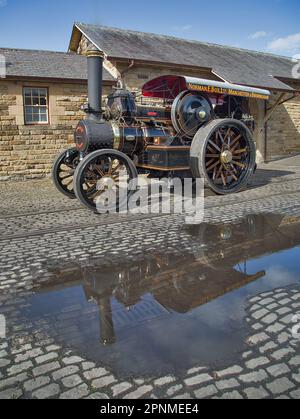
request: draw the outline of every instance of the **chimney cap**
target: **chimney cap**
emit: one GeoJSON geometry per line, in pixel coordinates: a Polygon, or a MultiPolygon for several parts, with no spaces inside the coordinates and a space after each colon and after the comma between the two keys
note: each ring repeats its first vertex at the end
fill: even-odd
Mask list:
{"type": "Polygon", "coordinates": [[[87,57],[99,57],[104,58],[104,52],[98,49],[94,44],[90,43],[87,49],[86,53],[87,57]]]}

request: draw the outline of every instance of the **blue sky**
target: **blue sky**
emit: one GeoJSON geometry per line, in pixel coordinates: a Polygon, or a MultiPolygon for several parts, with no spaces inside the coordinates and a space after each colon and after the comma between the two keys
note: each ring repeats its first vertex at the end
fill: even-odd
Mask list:
{"type": "Polygon", "coordinates": [[[9,47],[66,51],[69,43],[73,22],[78,21],[156,33],[172,35],[180,37],[270,52],[278,54],[292,56],[300,53],[300,0],[253,0],[249,2],[244,2],[240,0],[225,1],[173,0],[134,0],[130,1],[106,0],[0,0],[0,47],[9,47]]]}

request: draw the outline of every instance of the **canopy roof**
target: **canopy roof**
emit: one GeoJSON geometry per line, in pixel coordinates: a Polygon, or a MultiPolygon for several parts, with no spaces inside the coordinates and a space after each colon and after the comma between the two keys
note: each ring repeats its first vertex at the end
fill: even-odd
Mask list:
{"type": "Polygon", "coordinates": [[[148,82],[142,87],[143,96],[167,99],[175,99],[180,92],[188,90],[190,91],[203,92],[215,95],[228,95],[265,100],[269,99],[271,93],[267,90],[234,84],[184,76],[165,75],[154,79],[148,82]]]}
{"type": "MultiPolygon", "coordinates": [[[[113,61],[117,60],[133,60],[137,62],[161,65],[167,65],[171,68],[185,67],[207,69],[213,74],[221,79],[231,83],[282,91],[294,91],[288,83],[300,80],[292,74],[295,63],[292,58],[284,57],[262,52],[251,51],[239,48],[196,41],[155,34],[81,23],[75,23],[69,49],[76,52],[82,35],[105,53],[108,59],[113,61]]],[[[183,74],[188,72],[180,70],[183,74]]]]}

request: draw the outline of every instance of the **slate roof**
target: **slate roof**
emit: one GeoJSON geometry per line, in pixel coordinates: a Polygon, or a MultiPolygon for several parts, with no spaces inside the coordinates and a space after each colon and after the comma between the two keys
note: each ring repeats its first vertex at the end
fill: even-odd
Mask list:
{"type": "Polygon", "coordinates": [[[104,51],[109,58],[130,59],[153,62],[210,68],[221,78],[231,83],[244,84],[251,86],[272,89],[292,90],[292,88],[276,78],[292,79],[292,68],[294,64],[291,59],[271,54],[212,44],[166,36],[94,25],[76,23],[73,31],[80,31],[100,49],[104,51]]]}
{"type": "MultiPolygon", "coordinates": [[[[6,72],[8,77],[24,77],[48,79],[59,79],[84,81],[87,80],[87,61],[86,57],[71,53],[67,53],[47,51],[15,49],[0,48],[0,54],[4,55],[6,59],[6,72]]],[[[115,80],[104,68],[103,75],[103,80],[108,82],[115,80]]]]}

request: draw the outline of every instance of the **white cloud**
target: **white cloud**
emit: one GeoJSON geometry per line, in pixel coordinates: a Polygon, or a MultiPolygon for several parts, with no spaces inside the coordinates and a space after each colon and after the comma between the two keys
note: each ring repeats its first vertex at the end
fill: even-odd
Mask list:
{"type": "Polygon", "coordinates": [[[0,7],[5,7],[7,4],[7,0],[0,0],[0,7]]]}
{"type": "Polygon", "coordinates": [[[251,34],[249,38],[254,40],[264,38],[268,36],[268,33],[264,31],[257,31],[259,32],[254,32],[256,33],[251,34]]]}
{"type": "Polygon", "coordinates": [[[188,24],[186,24],[181,26],[176,26],[175,25],[174,30],[182,32],[184,32],[188,31],[192,29],[192,25],[188,24]]]}
{"type": "Polygon", "coordinates": [[[295,51],[300,48],[300,33],[288,36],[284,38],[279,38],[271,42],[268,46],[269,49],[275,51],[287,51],[292,52],[290,51],[295,51]]]}

